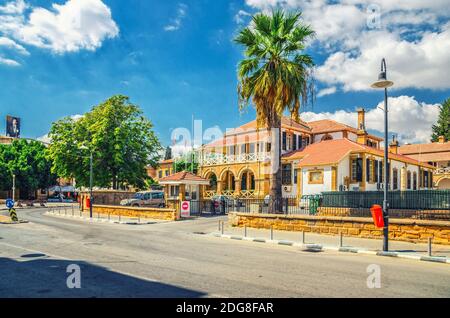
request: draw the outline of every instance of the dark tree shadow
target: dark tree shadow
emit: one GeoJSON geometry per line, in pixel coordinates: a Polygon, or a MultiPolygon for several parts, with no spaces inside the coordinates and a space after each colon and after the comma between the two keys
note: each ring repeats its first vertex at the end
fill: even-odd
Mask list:
{"type": "Polygon", "coordinates": [[[39,258],[30,260],[31,255],[25,255],[19,260],[0,257],[0,298],[107,298],[111,297],[118,298],[195,298],[207,295],[202,292],[157,282],[153,282],[112,271],[106,268],[88,263],[84,261],[49,259],[42,255],[34,255],[39,258]],[[71,273],[66,273],[67,267],[72,264],[79,265],[81,272],[81,289],[71,289],[66,286],[67,279],[71,273]]]}

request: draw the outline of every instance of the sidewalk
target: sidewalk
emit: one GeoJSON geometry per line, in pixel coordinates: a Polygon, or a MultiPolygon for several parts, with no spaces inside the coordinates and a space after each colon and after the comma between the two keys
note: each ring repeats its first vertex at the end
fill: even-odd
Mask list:
{"type": "Polygon", "coordinates": [[[163,220],[150,219],[134,217],[127,217],[121,216],[94,213],[91,220],[89,211],[81,212],[78,208],[78,206],[71,207],[70,205],[65,207],[54,207],[49,209],[45,214],[46,215],[57,217],[78,219],[91,222],[110,223],[121,224],[138,225],[153,224],[157,223],[168,222],[163,220]]]}
{"type": "MultiPolygon", "coordinates": [[[[382,240],[378,239],[369,239],[353,237],[343,237],[343,241],[342,248],[340,248],[340,236],[325,235],[305,232],[305,242],[302,242],[302,232],[295,232],[274,230],[272,243],[269,229],[263,229],[247,228],[247,233],[245,238],[245,229],[240,227],[232,227],[224,222],[224,237],[236,239],[246,239],[251,241],[271,243],[286,245],[300,246],[306,244],[316,244],[321,245],[324,250],[332,250],[344,252],[363,253],[378,255],[383,254],[382,249],[382,240]]],[[[384,256],[394,256],[415,259],[427,260],[428,256],[428,245],[421,243],[413,243],[389,240],[389,248],[390,252],[384,256]]],[[[443,259],[450,263],[450,245],[432,245],[432,255],[435,261],[441,261],[443,259]]],[[[217,228],[213,235],[217,236],[221,236],[221,232],[217,224],[217,228]]]]}

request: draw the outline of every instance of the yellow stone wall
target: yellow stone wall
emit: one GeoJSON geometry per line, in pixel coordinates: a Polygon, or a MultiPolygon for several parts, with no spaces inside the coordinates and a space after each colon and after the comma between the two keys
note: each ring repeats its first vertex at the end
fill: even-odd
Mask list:
{"type": "MultiPolygon", "coordinates": [[[[374,227],[372,218],[354,217],[321,216],[299,215],[286,215],[252,214],[244,213],[230,212],[228,215],[229,225],[236,227],[241,227],[246,226],[256,228],[270,229],[272,226],[274,230],[298,231],[311,232],[330,235],[337,235],[341,233],[346,236],[366,238],[383,238],[382,229],[374,227]]],[[[433,238],[433,244],[439,244],[450,245],[450,222],[446,221],[436,221],[405,219],[390,219],[389,230],[389,238],[392,240],[412,242],[417,243],[419,242],[426,243],[429,237],[433,238]]]]}
{"type": "Polygon", "coordinates": [[[175,209],[157,208],[145,208],[133,207],[119,206],[97,205],[93,205],[93,212],[102,214],[107,215],[119,215],[125,217],[139,217],[145,219],[154,219],[174,221],[179,219],[178,213],[175,209]]]}

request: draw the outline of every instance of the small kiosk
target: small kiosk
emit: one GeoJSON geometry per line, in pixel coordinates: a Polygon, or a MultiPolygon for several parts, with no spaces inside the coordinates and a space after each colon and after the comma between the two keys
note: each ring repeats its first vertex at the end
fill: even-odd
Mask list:
{"type": "Polygon", "coordinates": [[[192,201],[201,200],[203,192],[203,187],[210,185],[210,181],[194,174],[186,171],[182,171],[168,176],[160,179],[159,183],[164,186],[164,189],[166,201],[192,201]]]}

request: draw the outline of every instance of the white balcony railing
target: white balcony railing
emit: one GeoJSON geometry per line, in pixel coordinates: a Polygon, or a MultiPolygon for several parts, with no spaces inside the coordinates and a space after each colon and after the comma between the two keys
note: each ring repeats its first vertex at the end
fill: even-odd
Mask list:
{"type": "Polygon", "coordinates": [[[201,158],[200,163],[202,166],[206,166],[217,165],[239,163],[258,162],[262,162],[269,161],[271,156],[270,152],[262,152],[258,153],[243,154],[233,155],[228,155],[213,153],[208,154],[204,154],[201,158]]]}
{"type": "Polygon", "coordinates": [[[435,174],[450,174],[450,167],[445,167],[447,168],[440,168],[435,171],[435,174]]]}

